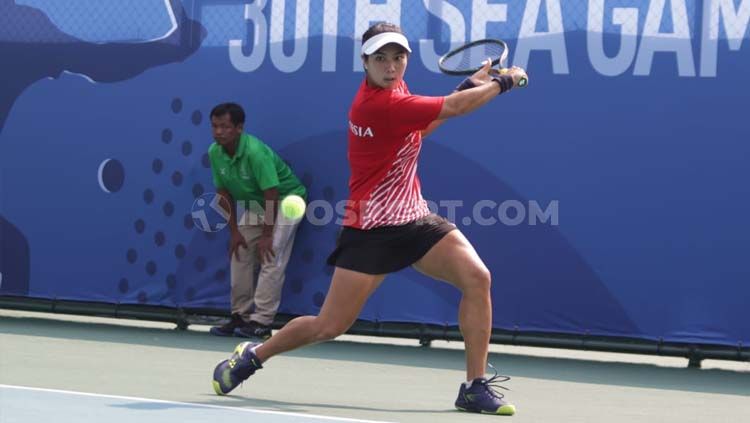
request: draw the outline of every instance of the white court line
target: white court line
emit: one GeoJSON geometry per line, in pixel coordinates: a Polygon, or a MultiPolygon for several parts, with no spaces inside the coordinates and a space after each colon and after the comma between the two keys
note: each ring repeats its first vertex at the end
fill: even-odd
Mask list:
{"type": "Polygon", "coordinates": [[[62,390],[30,387],[0,384],[0,388],[23,390],[57,393],[93,397],[130,400],[135,401],[170,404],[185,405],[217,409],[246,412],[254,413],[301,417],[312,419],[320,419],[347,422],[374,423],[394,423],[392,422],[367,420],[337,417],[300,413],[265,410],[204,404],[174,401],[135,397],[101,394],[62,390]]]}

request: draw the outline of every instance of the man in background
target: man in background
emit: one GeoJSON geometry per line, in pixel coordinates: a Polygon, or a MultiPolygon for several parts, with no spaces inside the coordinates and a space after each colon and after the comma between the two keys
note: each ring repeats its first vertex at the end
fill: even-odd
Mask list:
{"type": "Polygon", "coordinates": [[[256,137],[244,132],[245,114],[241,106],[233,102],[216,105],[210,114],[214,142],[208,150],[214,183],[223,208],[229,212],[231,288],[231,319],[227,324],[210,328],[210,333],[219,336],[235,336],[268,339],[271,335],[271,326],[279,305],[287,266],[299,221],[293,222],[283,218],[278,212],[280,200],[289,195],[297,195],[306,199],[306,189],[284,161],[269,147],[256,137]],[[244,209],[244,215],[238,220],[237,211],[244,209]],[[256,287],[255,276],[258,265],[260,268],[256,287]]]}

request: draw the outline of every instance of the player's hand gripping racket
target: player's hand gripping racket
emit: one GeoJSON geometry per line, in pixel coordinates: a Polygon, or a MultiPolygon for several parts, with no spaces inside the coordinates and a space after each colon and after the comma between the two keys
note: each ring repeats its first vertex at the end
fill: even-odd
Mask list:
{"type": "MultiPolygon", "coordinates": [[[[507,45],[504,41],[495,39],[484,39],[468,43],[450,51],[441,57],[438,62],[439,68],[442,72],[451,75],[471,75],[482,68],[487,58],[492,58],[492,67],[499,65],[501,74],[509,71],[506,65],[509,49],[507,45]]],[[[524,76],[517,83],[517,87],[526,87],[528,84],[528,78],[524,76]]]]}

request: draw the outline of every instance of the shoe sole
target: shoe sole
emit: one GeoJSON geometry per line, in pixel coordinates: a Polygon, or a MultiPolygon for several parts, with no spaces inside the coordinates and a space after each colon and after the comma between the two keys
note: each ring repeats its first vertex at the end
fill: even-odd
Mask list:
{"type": "Polygon", "coordinates": [[[498,408],[495,412],[482,410],[468,409],[462,407],[456,406],[456,409],[460,411],[475,413],[493,415],[499,415],[510,416],[514,415],[516,411],[515,406],[507,404],[498,408]]]}
{"type": "Polygon", "coordinates": [[[221,391],[221,388],[219,383],[215,380],[212,381],[213,387],[213,388],[216,394],[222,396],[227,395],[221,391]]]}
{"type": "MultiPolygon", "coordinates": [[[[216,370],[214,370],[214,375],[212,379],[212,385],[214,390],[216,394],[222,396],[227,394],[229,392],[223,392],[221,388],[221,384],[216,379],[216,370]]],[[[216,367],[217,368],[221,366],[229,360],[223,360],[223,361],[219,363],[216,367]]]]}

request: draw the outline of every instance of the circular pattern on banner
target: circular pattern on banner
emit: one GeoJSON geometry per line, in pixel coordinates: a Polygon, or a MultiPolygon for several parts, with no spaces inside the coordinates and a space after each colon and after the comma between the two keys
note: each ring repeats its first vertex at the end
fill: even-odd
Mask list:
{"type": "Polygon", "coordinates": [[[125,169],[121,162],[115,159],[108,158],[101,162],[98,169],[98,180],[100,188],[107,193],[114,193],[119,191],[123,186],[125,178],[125,169]]]}

